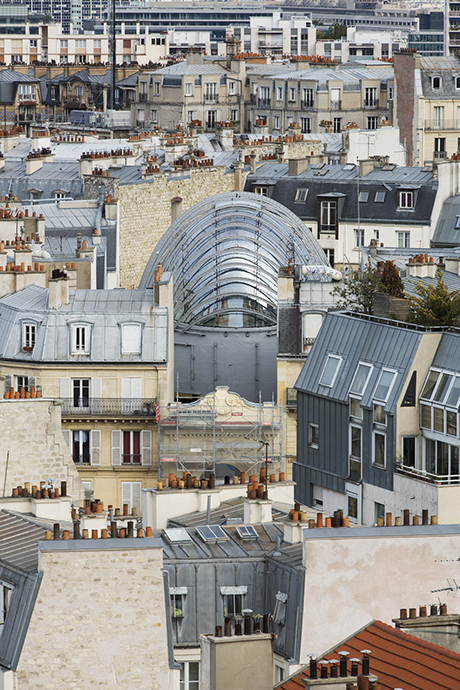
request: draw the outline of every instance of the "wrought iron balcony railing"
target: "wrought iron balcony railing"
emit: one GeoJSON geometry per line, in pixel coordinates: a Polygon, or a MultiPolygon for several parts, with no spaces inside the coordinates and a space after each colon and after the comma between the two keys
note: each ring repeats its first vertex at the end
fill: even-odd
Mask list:
{"type": "Polygon", "coordinates": [[[291,407],[295,408],[297,405],[297,390],[293,388],[287,388],[286,393],[286,403],[287,407],[291,407]]]}
{"type": "Polygon", "coordinates": [[[149,399],[137,398],[86,398],[70,398],[59,399],[62,405],[61,416],[84,416],[88,417],[97,416],[115,417],[120,416],[148,416],[155,417],[157,400],[156,398],[149,399]]]}

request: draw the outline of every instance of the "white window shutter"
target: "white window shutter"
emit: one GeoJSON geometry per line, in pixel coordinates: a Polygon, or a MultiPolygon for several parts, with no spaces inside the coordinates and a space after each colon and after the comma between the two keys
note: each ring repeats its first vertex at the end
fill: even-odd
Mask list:
{"type": "Polygon", "coordinates": [[[141,432],[142,448],[142,457],[141,461],[143,466],[151,466],[152,462],[152,454],[151,431],[144,430],[141,432]]]}
{"type": "Polygon", "coordinates": [[[141,326],[138,324],[124,324],[122,327],[122,354],[140,354],[141,350],[141,326]]]}
{"type": "Polygon", "coordinates": [[[96,414],[101,413],[102,409],[102,405],[101,401],[102,395],[102,378],[92,378],[91,381],[90,396],[91,394],[91,407],[92,411],[96,414]]]}
{"type": "Polygon", "coordinates": [[[12,376],[10,375],[6,375],[5,378],[5,391],[8,391],[8,393],[10,389],[13,385],[12,380],[12,376]]]}
{"type": "Polygon", "coordinates": [[[141,377],[131,378],[131,393],[132,393],[131,397],[137,399],[141,399],[142,397],[142,379],[141,377]]]}
{"type": "Polygon", "coordinates": [[[141,513],[141,489],[142,487],[141,482],[132,482],[132,498],[131,513],[133,507],[137,508],[138,515],[141,513]]]}
{"type": "Polygon", "coordinates": [[[132,482],[122,482],[122,509],[124,504],[128,504],[128,512],[131,512],[132,504],[132,482]]]}
{"type": "Polygon", "coordinates": [[[122,378],[121,383],[121,397],[124,398],[130,398],[131,396],[131,382],[130,384],[131,379],[127,378],[122,378]]]}
{"type": "Polygon", "coordinates": [[[90,454],[91,461],[91,465],[95,465],[99,466],[101,463],[101,430],[92,430],[90,435],[91,451],[91,456],[90,454]]]}
{"type": "Polygon", "coordinates": [[[69,378],[61,378],[60,381],[60,398],[63,399],[70,399],[71,397],[71,379],[69,378]]]}
{"type": "Polygon", "coordinates": [[[71,431],[67,429],[63,429],[62,432],[63,436],[69,450],[70,451],[72,451],[71,443],[72,439],[71,435],[72,433],[71,431]]]}
{"type": "Polygon", "coordinates": [[[32,376],[29,376],[28,378],[29,390],[30,392],[31,387],[36,387],[36,377],[32,376]]]}
{"type": "Polygon", "coordinates": [[[121,454],[122,432],[118,430],[111,431],[111,458],[113,466],[121,466],[121,454]]]}

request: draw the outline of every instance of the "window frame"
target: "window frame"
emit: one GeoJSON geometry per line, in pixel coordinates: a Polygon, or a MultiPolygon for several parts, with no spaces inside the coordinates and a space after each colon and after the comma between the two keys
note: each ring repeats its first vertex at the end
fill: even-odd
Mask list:
{"type": "Polygon", "coordinates": [[[296,192],[294,200],[296,202],[301,202],[305,203],[308,195],[308,188],[303,188],[301,187],[296,190],[296,192]]]}
{"type": "Polygon", "coordinates": [[[414,210],[415,206],[415,199],[414,190],[400,190],[398,196],[398,209],[405,210],[414,210]]]}
{"type": "Polygon", "coordinates": [[[318,423],[308,422],[308,448],[318,449],[319,445],[319,427],[318,423]]]}
{"type": "Polygon", "coordinates": [[[351,422],[349,425],[349,477],[352,478],[352,472],[351,463],[353,462],[357,464],[359,463],[360,469],[359,476],[355,478],[359,481],[362,479],[363,450],[363,428],[361,425],[351,422]],[[353,455],[352,451],[353,447],[353,429],[359,430],[360,438],[360,456],[353,455]]]}
{"type": "Polygon", "coordinates": [[[374,368],[373,364],[366,362],[359,361],[352,379],[349,390],[349,394],[354,397],[356,396],[360,398],[364,395],[372,373],[374,368]],[[361,391],[353,390],[353,386],[358,373],[360,367],[368,368],[368,372],[364,383],[362,387],[361,391]]]}
{"type": "Polygon", "coordinates": [[[37,327],[37,323],[30,321],[24,321],[22,324],[22,350],[27,351],[33,351],[36,343],[37,327]],[[28,332],[29,328],[31,330],[28,332]]]}
{"type": "Polygon", "coordinates": [[[142,353],[143,324],[138,322],[128,322],[120,324],[121,330],[121,355],[141,355],[142,353]],[[126,349],[125,338],[128,336],[125,336],[125,329],[131,328],[136,327],[138,330],[139,344],[137,349],[126,349]]]}
{"type": "Polygon", "coordinates": [[[328,353],[326,357],[326,361],[323,367],[320,378],[318,384],[325,387],[331,388],[333,387],[342,363],[343,359],[341,356],[333,354],[328,353]],[[322,380],[329,362],[332,359],[337,360],[337,364],[332,378],[330,384],[324,383],[323,384],[322,380]]]}
{"type": "Polygon", "coordinates": [[[377,468],[382,469],[386,469],[386,461],[387,439],[387,435],[383,431],[375,429],[377,430],[373,430],[372,445],[372,465],[377,468]],[[376,455],[376,441],[377,435],[383,439],[383,462],[377,462],[376,455]]]}
{"type": "Polygon", "coordinates": [[[71,347],[70,354],[75,355],[89,355],[91,351],[91,325],[87,323],[76,323],[70,325],[71,333],[71,347]],[[81,336],[83,333],[83,343],[81,336]]]}
{"type": "Polygon", "coordinates": [[[374,389],[373,396],[373,401],[379,403],[383,402],[385,407],[396,381],[398,371],[383,367],[381,371],[377,382],[374,389]],[[391,383],[388,389],[385,399],[376,397],[376,393],[383,375],[385,373],[389,373],[393,374],[393,378],[391,383]]]}

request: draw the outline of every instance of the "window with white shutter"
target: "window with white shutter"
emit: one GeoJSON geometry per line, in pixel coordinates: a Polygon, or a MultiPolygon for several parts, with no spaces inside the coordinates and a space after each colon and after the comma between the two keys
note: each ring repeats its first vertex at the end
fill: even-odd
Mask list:
{"type": "Polygon", "coordinates": [[[142,457],[141,461],[143,466],[151,466],[152,462],[152,452],[151,431],[145,430],[141,432],[142,442],[142,457]]]}
{"type": "Polygon", "coordinates": [[[125,414],[132,414],[142,410],[142,377],[130,377],[128,378],[122,378],[121,383],[122,411],[125,414]]]}
{"type": "Polygon", "coordinates": [[[101,430],[91,430],[91,450],[90,454],[92,466],[99,466],[101,463],[101,430]]]}
{"type": "Polygon", "coordinates": [[[122,432],[118,430],[111,431],[111,460],[113,466],[121,466],[122,462],[122,432]]]}
{"type": "Polygon", "coordinates": [[[141,324],[122,324],[122,354],[141,354],[141,324]]]}
{"type": "Polygon", "coordinates": [[[136,508],[139,515],[141,512],[141,492],[142,486],[141,482],[122,482],[122,505],[128,504],[128,513],[132,515],[132,509],[136,508]]]}

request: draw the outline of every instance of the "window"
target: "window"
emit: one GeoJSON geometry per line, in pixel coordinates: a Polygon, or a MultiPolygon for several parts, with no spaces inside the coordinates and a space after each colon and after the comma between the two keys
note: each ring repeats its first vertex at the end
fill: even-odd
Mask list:
{"type": "Polygon", "coordinates": [[[394,88],[390,86],[388,86],[388,100],[393,100],[394,88]]]}
{"type": "Polygon", "coordinates": [[[365,107],[376,107],[378,103],[377,98],[377,88],[375,87],[366,87],[365,90],[365,102],[364,100],[365,107]]]}
{"type": "Polygon", "coordinates": [[[334,249],[330,248],[324,248],[323,250],[328,260],[331,267],[333,268],[334,266],[335,256],[334,249]]]}
{"type": "Polygon", "coordinates": [[[36,336],[36,325],[29,323],[24,323],[22,329],[22,346],[23,350],[33,350],[35,344],[36,336]]]}
{"type": "Polygon", "coordinates": [[[311,118],[309,117],[300,117],[301,131],[303,133],[311,133],[312,130],[311,125],[311,118]]]}
{"type": "Polygon", "coordinates": [[[383,370],[381,374],[374,393],[374,399],[381,401],[386,402],[389,396],[396,374],[396,372],[391,371],[387,370],[383,370]]]}
{"type": "Polygon", "coordinates": [[[430,370],[428,376],[421,394],[421,398],[427,399],[431,399],[431,397],[438,381],[440,375],[440,371],[430,370]]]}
{"type": "Polygon", "coordinates": [[[369,192],[367,191],[360,191],[359,196],[359,202],[363,203],[367,203],[369,198],[369,192]]]}
{"type": "Polygon", "coordinates": [[[284,94],[283,93],[283,87],[279,86],[277,86],[276,95],[277,93],[276,98],[278,101],[282,101],[283,99],[284,94]]]}
{"type": "Polygon", "coordinates": [[[229,616],[242,615],[244,597],[247,593],[247,586],[243,585],[238,586],[224,586],[220,588],[223,598],[224,616],[229,616]]]}
{"type": "Polygon", "coordinates": [[[262,186],[257,186],[255,187],[254,188],[254,193],[259,195],[268,197],[269,196],[269,192],[268,187],[262,186]]]}
{"type": "Polygon", "coordinates": [[[350,494],[347,494],[347,510],[349,519],[353,522],[359,522],[359,509],[358,496],[350,494]]]}
{"type": "Polygon", "coordinates": [[[323,370],[320,378],[319,385],[327,386],[328,387],[332,387],[335,381],[342,360],[340,357],[333,355],[327,355],[327,359],[323,370]]]}
{"type": "Polygon", "coordinates": [[[355,247],[360,247],[364,246],[365,242],[365,231],[362,229],[356,229],[354,230],[355,242],[355,247]]]}
{"type": "Polygon", "coordinates": [[[142,330],[140,324],[122,324],[122,354],[141,354],[141,340],[142,330]]]}
{"type": "Polygon", "coordinates": [[[379,120],[378,116],[368,116],[367,119],[367,129],[370,130],[376,130],[378,127],[378,120],[379,120]]]}
{"type": "Polygon", "coordinates": [[[374,524],[377,525],[379,519],[384,519],[385,517],[385,505],[377,502],[374,502],[374,524]]]}
{"type": "Polygon", "coordinates": [[[18,96],[19,100],[35,100],[36,96],[36,86],[33,84],[20,84],[18,87],[18,96]]]}
{"type": "Polygon", "coordinates": [[[181,663],[180,676],[180,690],[199,690],[200,685],[199,668],[199,662],[195,661],[187,661],[181,663]]]}
{"type": "Polygon", "coordinates": [[[75,45],[76,49],[85,49],[86,47],[86,40],[81,40],[77,39],[75,42],[75,45]]]}
{"type": "Polygon", "coordinates": [[[375,193],[374,202],[377,203],[383,203],[385,200],[386,192],[382,191],[378,191],[375,193]]]}
{"type": "Polygon", "coordinates": [[[318,448],[319,438],[319,428],[317,424],[309,423],[308,426],[308,446],[314,448],[318,448]]]}
{"type": "Polygon", "coordinates": [[[29,377],[27,376],[17,376],[16,379],[16,383],[17,385],[16,390],[21,393],[21,388],[24,388],[24,391],[27,392],[29,391],[29,377]]]}
{"type": "Polygon", "coordinates": [[[132,514],[133,508],[136,508],[138,515],[141,511],[141,494],[142,482],[121,482],[122,494],[122,505],[128,505],[128,514],[132,514]]]}
{"type": "Polygon", "coordinates": [[[295,201],[298,202],[305,202],[307,197],[308,192],[308,188],[300,188],[296,190],[295,201]]]}
{"type": "Polygon", "coordinates": [[[403,466],[415,468],[416,464],[416,443],[417,437],[414,436],[402,437],[402,462],[403,466]]]}
{"type": "Polygon", "coordinates": [[[90,348],[90,330],[88,326],[83,325],[79,326],[72,326],[72,341],[71,354],[89,354],[90,348]]]}
{"type": "Polygon", "coordinates": [[[313,88],[304,88],[302,94],[303,92],[303,106],[306,107],[313,107],[314,101],[314,93],[313,88]]]}
{"type": "Polygon", "coordinates": [[[88,465],[91,463],[90,454],[90,432],[87,430],[72,431],[72,452],[74,463],[88,465]]]}
{"type": "Polygon", "coordinates": [[[337,215],[337,202],[335,201],[324,200],[320,202],[320,231],[325,232],[336,231],[337,215]]]}
{"type": "Polygon", "coordinates": [[[414,209],[414,195],[412,191],[401,191],[399,194],[399,208],[404,209],[414,209]]]}
{"type": "Polygon", "coordinates": [[[425,439],[425,459],[424,457],[425,472],[436,475],[436,478],[447,478],[450,483],[460,483],[459,468],[459,450],[458,446],[451,445],[447,443],[430,439],[425,439]]]}
{"type": "Polygon", "coordinates": [[[374,422],[374,423],[382,425],[386,425],[386,415],[384,405],[376,404],[374,404],[373,414],[374,422]]]}
{"type": "Polygon", "coordinates": [[[30,40],[30,47],[33,48],[37,48],[37,39],[34,39],[30,40]]]}
{"type": "Polygon", "coordinates": [[[397,232],[397,244],[398,248],[409,248],[410,246],[410,232],[397,232]]]}
{"type": "Polygon", "coordinates": [[[274,129],[280,129],[280,120],[281,120],[280,116],[274,116],[274,129]]]}
{"type": "Polygon", "coordinates": [[[101,49],[101,39],[95,39],[93,43],[94,47],[94,49],[101,49]]]}
{"type": "Polygon", "coordinates": [[[285,593],[278,591],[275,596],[275,605],[274,609],[273,618],[274,622],[283,626],[285,622],[286,606],[288,595],[285,593]]]}
{"type": "Polygon", "coordinates": [[[158,112],[156,109],[152,109],[154,110],[151,110],[151,119],[152,123],[157,124],[158,122],[158,112]]]}
{"type": "Polygon", "coordinates": [[[170,587],[170,595],[171,617],[174,619],[180,619],[184,617],[185,602],[185,598],[187,593],[187,587],[170,587]]]}
{"type": "Polygon", "coordinates": [[[123,464],[141,464],[140,431],[123,431],[123,453],[122,460],[123,464]]]}
{"type": "Polygon", "coordinates": [[[456,76],[455,79],[455,87],[456,89],[460,89],[460,76],[456,76]]]}
{"type": "Polygon", "coordinates": [[[208,102],[217,102],[217,83],[215,82],[208,82],[206,83],[205,84],[205,100],[208,102]]]}
{"type": "Polygon", "coordinates": [[[5,622],[11,599],[13,591],[13,587],[3,582],[0,582],[0,625],[3,625],[5,622]]]}
{"type": "Polygon", "coordinates": [[[217,118],[217,111],[215,110],[209,110],[207,111],[207,115],[206,124],[208,129],[214,129],[216,124],[217,118]]]}
{"type": "Polygon", "coordinates": [[[358,419],[362,419],[363,417],[363,411],[360,403],[361,403],[360,399],[354,398],[350,398],[350,416],[354,417],[358,419]]]}
{"type": "Polygon", "coordinates": [[[401,404],[402,407],[411,407],[415,406],[416,402],[416,370],[412,374],[412,375],[406,390],[403,400],[401,404]]]}
{"type": "Polygon", "coordinates": [[[237,82],[232,80],[231,79],[228,83],[228,91],[229,95],[236,95],[237,93],[237,82]]]}
{"type": "Polygon", "coordinates": [[[73,408],[85,408],[89,407],[90,389],[90,379],[75,379],[72,381],[73,397],[73,408]]]}
{"type": "Polygon", "coordinates": [[[374,239],[378,241],[379,239],[379,230],[377,229],[375,230],[374,231],[374,239]]]}
{"type": "Polygon", "coordinates": [[[82,86],[79,86],[75,87],[75,96],[80,97],[84,96],[83,95],[83,88],[82,86]]]}
{"type": "Polygon", "coordinates": [[[432,88],[435,89],[440,89],[442,84],[441,77],[437,76],[433,76],[435,77],[432,77],[432,88]]]}
{"type": "Polygon", "coordinates": [[[191,82],[187,82],[186,84],[185,82],[185,96],[193,96],[193,85],[191,82]]]}
{"type": "Polygon", "coordinates": [[[350,469],[349,474],[351,479],[357,480],[361,480],[362,441],[362,428],[358,426],[352,425],[350,427],[350,469]]]}
{"type": "Polygon", "coordinates": [[[292,87],[290,87],[289,90],[289,102],[294,102],[296,99],[296,89],[292,87]]]}
{"type": "Polygon", "coordinates": [[[361,396],[363,395],[372,369],[372,365],[363,363],[359,363],[353,379],[352,383],[350,387],[350,393],[354,393],[361,396]]]}
{"type": "Polygon", "coordinates": [[[334,117],[333,120],[333,129],[334,133],[340,133],[342,130],[342,124],[341,126],[342,118],[340,117],[334,117]]]}
{"type": "Polygon", "coordinates": [[[153,82],[152,86],[153,88],[153,95],[157,96],[158,95],[160,94],[160,82],[153,82]]]}
{"type": "Polygon", "coordinates": [[[373,463],[378,466],[385,467],[385,451],[386,437],[384,433],[374,432],[373,437],[373,463]]]}
{"type": "Polygon", "coordinates": [[[60,47],[63,49],[67,49],[68,47],[68,40],[61,40],[60,43],[60,47]]]}
{"type": "Polygon", "coordinates": [[[231,109],[230,114],[230,118],[232,122],[233,123],[238,122],[239,117],[238,110],[239,109],[231,109]]]}

